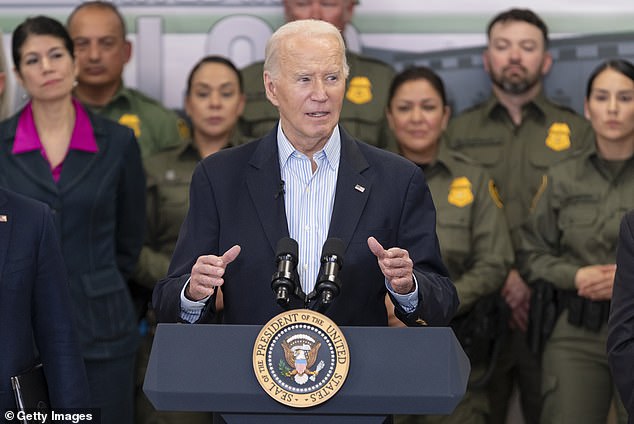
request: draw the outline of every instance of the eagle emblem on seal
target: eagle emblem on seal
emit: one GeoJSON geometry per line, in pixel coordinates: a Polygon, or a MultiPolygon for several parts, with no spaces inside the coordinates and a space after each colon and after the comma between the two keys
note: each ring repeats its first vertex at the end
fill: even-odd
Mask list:
{"type": "Polygon", "coordinates": [[[315,381],[316,377],[324,366],[324,360],[320,361],[314,370],[311,370],[316,361],[321,344],[311,337],[304,334],[296,334],[281,342],[284,353],[285,361],[280,358],[279,369],[285,377],[293,378],[296,383],[301,385],[305,384],[308,380],[315,381]]]}

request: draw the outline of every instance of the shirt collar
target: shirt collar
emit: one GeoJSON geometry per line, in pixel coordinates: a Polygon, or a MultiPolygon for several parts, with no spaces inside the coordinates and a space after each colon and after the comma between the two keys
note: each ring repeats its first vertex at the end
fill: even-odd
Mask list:
{"type": "MultiPolygon", "coordinates": [[[[69,145],[69,150],[79,150],[92,153],[98,152],[98,148],[90,119],[86,111],[79,101],[73,98],[72,102],[75,109],[75,123],[69,145]]],[[[25,107],[20,115],[16,131],[12,154],[19,154],[41,149],[43,147],[35,126],[32,109],[32,104],[30,101],[25,107]]]]}
{"type": "MultiPolygon", "coordinates": [[[[320,155],[324,155],[327,163],[332,170],[337,170],[340,162],[341,144],[341,138],[338,124],[334,129],[323,149],[314,154],[314,158],[318,158],[320,155]]],[[[282,168],[284,167],[292,154],[306,156],[295,149],[295,148],[287,138],[283,132],[280,121],[277,131],[277,141],[280,166],[282,168]]]]}
{"type": "MultiPolygon", "coordinates": [[[[525,111],[532,111],[536,112],[538,116],[543,117],[545,116],[544,108],[546,107],[547,100],[542,90],[540,91],[534,99],[523,105],[522,110],[525,111]]],[[[500,102],[496,96],[492,94],[490,98],[485,103],[485,116],[491,118],[495,118],[496,114],[503,113],[507,113],[504,105],[500,102]]]]}
{"type": "Polygon", "coordinates": [[[130,91],[123,83],[122,80],[118,89],[107,104],[106,107],[116,102],[124,102],[128,105],[132,104],[131,103],[131,97],[132,95],[130,91]]]}

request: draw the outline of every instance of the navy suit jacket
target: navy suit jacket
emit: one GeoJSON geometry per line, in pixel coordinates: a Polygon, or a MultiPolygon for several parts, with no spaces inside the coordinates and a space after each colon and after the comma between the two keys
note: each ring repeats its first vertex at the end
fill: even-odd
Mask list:
{"type": "MultiPolygon", "coordinates": [[[[408,250],[414,265],[414,272],[418,282],[418,307],[412,314],[396,308],[397,316],[408,325],[446,325],[454,315],[458,302],[456,292],[441,259],[435,229],[435,209],[421,170],[407,159],[354,140],[341,129],[341,157],[333,209],[328,236],[341,238],[345,245],[344,264],[340,273],[342,284],[341,293],[326,312],[338,325],[387,325],[387,317],[384,299],[386,291],[384,277],[374,256],[367,245],[367,238],[372,235],[386,248],[397,246],[408,250]]],[[[159,282],[154,290],[153,305],[161,322],[179,321],[181,291],[198,256],[211,254],[220,255],[237,243],[242,249],[240,255],[227,267],[222,288],[224,297],[223,322],[235,324],[262,324],[283,310],[276,303],[270,285],[271,277],[276,270],[275,257],[276,244],[281,238],[289,236],[283,196],[278,195],[281,179],[275,127],[266,137],[241,146],[219,152],[203,160],[195,169],[190,190],[190,207],[180,233],[167,278],[159,282]]],[[[199,322],[213,322],[215,301],[208,302],[199,322]]],[[[298,301],[293,307],[303,307],[298,301]]]]}
{"type": "Polygon", "coordinates": [[[136,314],[126,280],[134,269],[144,240],[145,218],[145,179],[138,144],[131,129],[88,112],[98,148],[96,153],[70,149],[64,161],[60,178],[57,183],[53,180],[49,164],[38,150],[13,155],[12,151],[18,120],[21,112],[0,124],[0,186],[48,204],[54,213],[54,220],[70,282],[71,295],[80,344],[84,358],[100,360],[134,354],[139,339],[136,314]]]}
{"type": "Polygon", "coordinates": [[[617,267],[614,284],[608,328],[607,348],[608,352],[608,359],[616,385],[630,417],[630,422],[634,421],[634,211],[630,211],[623,219],[621,223],[616,263],[617,267]]]}
{"type": "Polygon", "coordinates": [[[10,377],[28,370],[37,363],[34,341],[44,367],[52,406],[56,408],[85,408],[89,406],[88,383],[73,323],[72,308],[65,269],[50,210],[46,205],[16,194],[0,189],[0,346],[0,412],[16,408],[10,377]]]}

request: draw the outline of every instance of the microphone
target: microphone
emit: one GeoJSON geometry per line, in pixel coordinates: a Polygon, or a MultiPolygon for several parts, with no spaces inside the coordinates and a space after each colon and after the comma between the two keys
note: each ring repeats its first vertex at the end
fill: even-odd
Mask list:
{"type": "Polygon", "coordinates": [[[274,196],[275,199],[277,199],[285,194],[285,182],[284,180],[280,180],[280,185],[278,190],[274,196]]]}
{"type": "Polygon", "coordinates": [[[317,312],[324,312],[331,304],[335,297],[339,295],[341,287],[341,283],[338,274],[343,265],[343,255],[345,248],[343,240],[336,238],[328,238],[324,244],[321,257],[321,265],[317,280],[315,287],[315,292],[317,296],[317,312]]]}
{"type": "Polygon", "coordinates": [[[295,292],[297,285],[299,281],[299,277],[296,269],[298,262],[298,244],[293,238],[285,237],[278,241],[276,249],[276,259],[277,271],[272,275],[271,288],[275,294],[276,302],[285,309],[288,309],[289,301],[289,296],[295,292]]]}

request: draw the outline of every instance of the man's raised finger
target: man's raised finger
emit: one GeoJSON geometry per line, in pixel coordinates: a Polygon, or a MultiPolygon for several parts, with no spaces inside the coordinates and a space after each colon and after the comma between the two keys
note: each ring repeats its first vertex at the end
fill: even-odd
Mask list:
{"type": "Polygon", "coordinates": [[[368,246],[372,253],[379,259],[383,259],[387,254],[386,250],[383,247],[375,238],[371,236],[367,239],[368,246]]]}
{"type": "Polygon", "coordinates": [[[222,255],[221,259],[223,263],[223,265],[226,265],[234,261],[240,253],[242,248],[238,245],[234,245],[222,255]]]}

